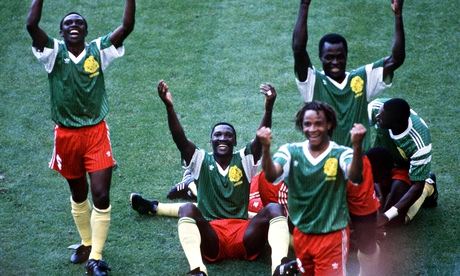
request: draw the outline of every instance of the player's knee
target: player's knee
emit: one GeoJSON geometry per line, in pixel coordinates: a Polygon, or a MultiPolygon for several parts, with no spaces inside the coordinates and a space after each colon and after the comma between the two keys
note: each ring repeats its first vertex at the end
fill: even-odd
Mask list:
{"type": "Polygon", "coordinates": [[[99,209],[107,209],[110,205],[110,200],[109,193],[107,192],[102,192],[100,193],[94,193],[92,194],[93,202],[94,206],[99,209]]]}
{"type": "Polygon", "coordinates": [[[276,203],[270,203],[265,207],[267,210],[267,212],[270,218],[281,216],[285,216],[284,208],[280,204],[276,203]]]}
{"type": "Polygon", "coordinates": [[[187,203],[186,203],[179,208],[179,213],[178,211],[179,217],[191,217],[193,218],[197,216],[198,214],[198,208],[193,203],[189,202],[187,203]]]}

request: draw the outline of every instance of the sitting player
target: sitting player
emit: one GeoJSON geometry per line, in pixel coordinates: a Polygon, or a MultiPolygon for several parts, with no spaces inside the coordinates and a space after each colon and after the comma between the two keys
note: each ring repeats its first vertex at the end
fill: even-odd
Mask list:
{"type": "Polygon", "coordinates": [[[376,99],[369,104],[369,116],[371,121],[375,126],[377,133],[374,145],[386,148],[392,154],[395,165],[392,174],[392,180],[389,185],[380,187],[384,196],[383,209],[384,213],[379,218],[379,225],[384,225],[394,219],[398,222],[407,223],[412,220],[422,205],[426,207],[436,207],[438,195],[435,175],[431,173],[431,138],[429,129],[424,120],[413,111],[405,100],[398,98],[391,99],[376,99]]]}

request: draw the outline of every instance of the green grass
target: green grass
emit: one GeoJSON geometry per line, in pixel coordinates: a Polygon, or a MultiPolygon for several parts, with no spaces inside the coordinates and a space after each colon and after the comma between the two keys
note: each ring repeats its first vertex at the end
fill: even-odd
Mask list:
{"type": "MultiPolygon", "coordinates": [[[[169,134],[164,107],[156,95],[157,80],[164,79],[169,83],[181,121],[189,138],[203,148],[209,149],[209,126],[223,119],[236,125],[240,146],[253,138],[263,111],[263,97],[257,93],[260,82],[271,82],[276,86],[279,95],[275,108],[273,128],[276,146],[288,141],[301,140],[302,136],[293,127],[293,116],[301,103],[294,80],[290,41],[299,1],[181,1],[171,0],[154,1],[140,0],[137,4],[136,28],[126,42],[126,56],[112,64],[106,75],[111,111],[107,119],[111,128],[112,146],[120,167],[114,172],[111,194],[112,223],[104,257],[112,267],[113,275],[182,275],[189,269],[177,237],[176,220],[168,218],[141,218],[130,209],[127,195],[134,190],[166,202],[167,189],[181,177],[179,154],[169,134]]],[[[55,275],[66,273],[81,275],[84,267],[70,264],[68,245],[79,241],[70,213],[68,187],[63,178],[47,168],[52,148],[52,123],[49,117],[49,89],[45,71],[32,54],[30,48],[31,41],[25,29],[25,21],[30,1],[0,1],[2,34],[0,52],[2,57],[0,116],[0,275],[55,275]]],[[[457,0],[440,1],[406,1],[404,9],[408,58],[397,72],[393,86],[383,95],[405,97],[431,127],[434,149],[433,168],[438,177],[440,197],[438,208],[422,211],[410,225],[390,230],[390,237],[383,247],[386,275],[460,275],[459,209],[458,198],[460,151],[458,144],[460,125],[455,117],[460,111],[458,76],[460,17],[457,0]]],[[[348,67],[352,68],[378,59],[389,54],[393,36],[393,20],[388,1],[364,0],[342,1],[313,1],[310,13],[310,36],[309,49],[314,65],[321,66],[317,57],[317,43],[323,33],[339,32],[348,38],[350,52],[348,67]]],[[[50,35],[57,37],[59,21],[64,14],[75,9],[88,19],[90,40],[111,30],[120,24],[124,1],[56,0],[45,2],[41,25],[50,35]]],[[[255,262],[229,261],[207,266],[211,275],[269,275],[269,255],[265,254],[255,262]]],[[[350,258],[350,273],[356,275],[356,260],[352,254],[350,258]]]]}

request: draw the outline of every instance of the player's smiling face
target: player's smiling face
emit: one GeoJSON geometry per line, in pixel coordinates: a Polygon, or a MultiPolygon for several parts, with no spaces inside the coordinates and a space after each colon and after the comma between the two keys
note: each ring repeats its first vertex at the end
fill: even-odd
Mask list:
{"type": "Polygon", "coordinates": [[[217,125],[211,135],[211,142],[214,154],[218,156],[225,156],[233,154],[233,149],[236,143],[235,134],[230,126],[226,125],[217,125]]]}
{"type": "Polygon", "coordinates": [[[333,43],[325,42],[322,49],[320,58],[325,74],[334,80],[340,83],[344,80],[346,67],[347,53],[344,46],[343,42],[337,43],[333,43]]]}
{"type": "Polygon", "coordinates": [[[324,111],[307,110],[304,114],[303,119],[303,132],[309,141],[310,147],[318,148],[322,148],[328,145],[330,139],[328,133],[329,129],[331,128],[331,124],[327,122],[326,115],[325,117],[324,111]]]}
{"type": "Polygon", "coordinates": [[[83,43],[87,34],[87,27],[84,19],[80,15],[76,14],[68,14],[63,20],[61,29],[60,33],[63,38],[65,42],[74,44],[77,43],[83,43]]]}

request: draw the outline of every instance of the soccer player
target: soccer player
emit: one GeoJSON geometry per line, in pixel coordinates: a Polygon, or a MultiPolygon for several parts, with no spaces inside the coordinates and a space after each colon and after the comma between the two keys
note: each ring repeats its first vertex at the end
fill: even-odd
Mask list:
{"type": "Polygon", "coordinates": [[[422,205],[426,207],[433,207],[437,206],[438,191],[436,185],[436,178],[434,174],[430,173],[431,169],[432,148],[430,131],[427,125],[422,118],[413,111],[405,100],[400,98],[394,98],[390,99],[376,99],[369,104],[369,117],[372,123],[377,128],[377,134],[375,140],[375,145],[386,148],[392,155],[395,165],[392,175],[392,179],[390,187],[381,187],[385,195],[385,201],[383,207],[385,213],[379,216],[379,224],[383,225],[394,219],[400,222],[406,223],[412,220],[422,205]]]}
{"type": "Polygon", "coordinates": [[[301,130],[307,139],[303,142],[286,144],[280,147],[271,159],[270,148],[272,136],[270,128],[262,127],[257,132],[257,138],[262,142],[262,165],[267,180],[274,184],[283,179],[289,190],[288,195],[288,207],[291,220],[295,227],[293,234],[294,240],[294,249],[300,271],[305,275],[342,275],[346,273],[345,267],[347,256],[349,231],[348,227],[349,215],[346,198],[347,178],[356,185],[360,185],[362,178],[362,142],[366,133],[364,126],[356,123],[350,131],[353,149],[338,145],[330,139],[337,123],[334,109],[325,103],[314,101],[305,104],[297,113],[295,122],[297,129],[301,130]]]}
{"type": "MultiPolygon", "coordinates": [[[[249,181],[255,173],[256,166],[261,154],[261,145],[257,138],[250,142],[241,150],[232,152],[237,143],[235,128],[231,124],[223,122],[215,124],[211,132],[212,153],[208,153],[196,147],[194,143],[188,140],[175,112],[171,94],[167,85],[164,81],[160,81],[157,88],[158,93],[166,108],[169,128],[173,139],[181,154],[182,159],[196,181],[197,189],[197,205],[187,203],[179,208],[178,235],[191,270],[188,274],[197,275],[207,275],[207,270],[202,258],[210,262],[214,262],[229,258],[241,258],[249,260],[255,259],[268,241],[272,249],[272,273],[277,274],[289,267],[281,262],[287,257],[289,242],[289,236],[287,220],[282,207],[278,204],[271,204],[263,209],[252,219],[248,221],[249,181]]],[[[265,112],[260,126],[271,126],[272,111],[277,92],[271,85],[263,84],[260,88],[266,96],[265,112]]]]}
{"type": "MultiPolygon", "coordinates": [[[[307,23],[310,0],[301,0],[297,20],[293,31],[292,46],[294,61],[294,68],[298,89],[305,103],[316,99],[325,102],[332,106],[336,112],[338,124],[333,136],[332,140],[340,144],[351,146],[349,131],[354,123],[362,123],[367,129],[369,125],[367,111],[367,104],[385,88],[391,85],[394,71],[403,64],[405,57],[405,43],[402,12],[404,0],[394,0],[391,5],[395,16],[395,30],[393,46],[391,55],[375,62],[358,68],[350,72],[346,71],[348,48],[346,39],[338,34],[327,34],[320,39],[319,46],[319,58],[322,64],[323,71],[319,71],[312,65],[310,57],[306,49],[308,40],[307,23]]],[[[369,149],[370,143],[370,135],[364,139],[364,149],[369,149]]]]}
{"type": "Polygon", "coordinates": [[[27,29],[32,39],[32,52],[44,66],[49,78],[51,97],[51,117],[55,124],[53,154],[49,165],[67,180],[71,193],[71,212],[81,238],[81,244],[70,258],[72,263],[82,263],[88,261],[86,267],[88,274],[107,275],[109,268],[106,262],[102,260],[102,252],[108,233],[111,216],[111,208],[109,195],[112,172],[115,163],[110,143],[109,130],[104,118],[108,112],[108,105],[104,79],[104,71],[111,62],[124,54],[123,40],[132,32],[135,22],[135,0],[126,0],[122,24],[112,32],[88,43],[84,42],[88,32],[87,20],[77,12],[71,12],[64,16],[60,23],[60,33],[62,41],[50,37],[39,25],[44,0],[33,0],[27,19],[27,29]],[[93,204],[92,208],[87,196],[88,190],[87,174],[88,174],[93,204]]]}
{"type": "MultiPolygon", "coordinates": [[[[297,20],[293,31],[292,46],[297,87],[304,101],[320,100],[327,103],[333,107],[337,115],[337,126],[331,139],[340,145],[351,146],[349,131],[355,123],[359,123],[369,129],[369,123],[367,113],[367,106],[369,102],[386,88],[390,86],[393,78],[394,71],[403,64],[405,57],[405,41],[402,12],[404,0],[392,0],[392,7],[395,22],[394,26],[395,30],[391,55],[377,61],[347,72],[346,68],[348,51],[347,42],[343,36],[333,33],[326,34],[319,40],[319,58],[322,64],[323,71],[318,70],[313,66],[307,50],[308,31],[307,22],[310,4],[310,0],[300,0],[297,20]]],[[[368,185],[372,180],[366,180],[363,185],[356,187],[349,186],[349,203],[352,214],[353,225],[364,224],[370,227],[376,216],[379,205],[374,194],[373,185],[368,185]]],[[[358,259],[362,257],[368,262],[373,262],[368,271],[361,265],[361,275],[372,275],[374,271],[373,267],[378,266],[378,246],[375,242],[374,248],[359,248],[358,259]],[[367,253],[361,252],[364,249],[367,253]]],[[[363,143],[364,151],[369,149],[371,135],[367,135],[363,143]]],[[[363,169],[363,176],[370,175],[371,169],[365,161],[363,169]]],[[[363,236],[358,233],[362,227],[358,226],[356,233],[363,238],[367,232],[376,230],[371,228],[364,230],[363,236]]]]}

